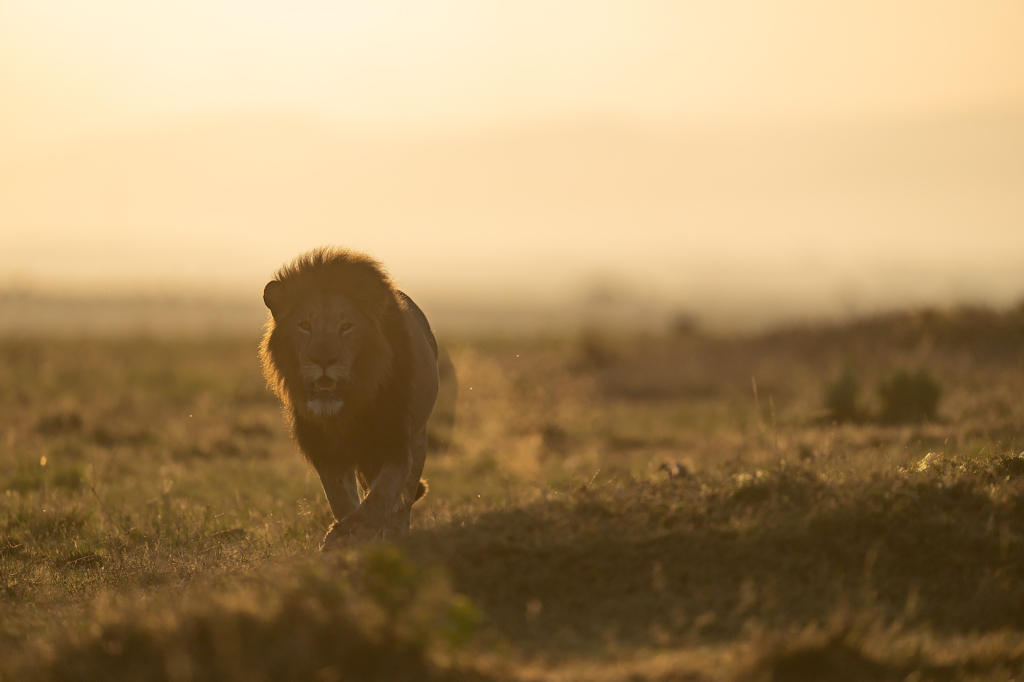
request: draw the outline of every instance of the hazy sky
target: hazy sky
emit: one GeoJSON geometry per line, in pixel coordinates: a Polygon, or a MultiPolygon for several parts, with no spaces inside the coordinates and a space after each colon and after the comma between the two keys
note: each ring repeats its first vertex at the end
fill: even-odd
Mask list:
{"type": "Polygon", "coordinates": [[[1024,104],[1024,6],[1021,2],[857,1],[558,2],[414,1],[407,2],[149,1],[5,0],[0,6],[0,84],[3,94],[0,125],[8,144],[24,138],[33,143],[226,112],[253,110],[299,111],[362,125],[457,128],[467,125],[490,126],[530,119],[603,115],[674,124],[696,121],[733,122],[926,115],[937,111],[1024,104]]]}
{"type": "Polygon", "coordinates": [[[62,288],[214,284],[247,291],[294,252],[328,241],[352,245],[381,255],[404,284],[432,291],[524,290],[538,296],[557,284],[605,276],[690,302],[717,293],[829,301],[974,298],[1005,302],[1024,292],[1024,192],[1024,2],[749,2],[310,2],[1,0],[0,5],[0,282],[62,288]]]}

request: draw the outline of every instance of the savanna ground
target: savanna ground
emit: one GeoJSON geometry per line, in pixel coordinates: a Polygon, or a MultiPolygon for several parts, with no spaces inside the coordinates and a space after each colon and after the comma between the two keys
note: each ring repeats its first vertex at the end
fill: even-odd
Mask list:
{"type": "Polygon", "coordinates": [[[431,492],[414,511],[414,532],[396,544],[366,544],[324,556],[316,551],[331,518],[316,476],[294,452],[274,398],[258,373],[255,338],[198,341],[10,339],[0,341],[0,680],[450,680],[1021,679],[1024,672],[1024,312],[1023,308],[1000,314],[974,310],[904,314],[747,337],[708,336],[681,324],[673,334],[640,336],[594,333],[562,338],[444,339],[460,378],[456,427],[434,433],[447,444],[427,458],[431,492]]]}

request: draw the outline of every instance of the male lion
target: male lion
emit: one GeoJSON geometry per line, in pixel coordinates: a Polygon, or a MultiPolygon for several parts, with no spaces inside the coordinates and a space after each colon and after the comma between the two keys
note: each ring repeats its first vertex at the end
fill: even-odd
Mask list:
{"type": "Polygon", "coordinates": [[[426,317],[409,297],[397,290],[379,263],[361,252],[324,247],[305,253],[281,268],[264,289],[264,301],[272,314],[260,350],[264,374],[283,405],[296,443],[318,472],[335,519],[324,540],[325,548],[348,537],[391,536],[409,531],[412,504],[427,492],[421,477],[427,450],[426,424],[438,394],[437,345],[426,317]],[[367,493],[361,502],[357,479],[367,493]]]}

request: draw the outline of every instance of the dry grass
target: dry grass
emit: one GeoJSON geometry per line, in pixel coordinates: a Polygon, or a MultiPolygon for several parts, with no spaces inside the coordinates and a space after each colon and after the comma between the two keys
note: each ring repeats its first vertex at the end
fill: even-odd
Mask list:
{"type": "Polygon", "coordinates": [[[1011,679],[1024,671],[1024,329],[1024,312],[962,311],[889,316],[838,326],[786,330],[750,338],[716,338],[683,327],[675,336],[621,337],[593,332],[579,338],[447,340],[460,380],[457,428],[450,448],[427,459],[431,492],[414,513],[414,533],[398,546],[368,546],[326,558],[315,553],[330,516],[315,476],[293,452],[276,405],[259,377],[254,340],[154,341],[7,340],[0,343],[0,674],[3,679],[510,679],[535,680],[830,679],[1011,679]],[[919,411],[893,419],[885,390],[900,373],[942,390],[934,419],[919,411]],[[827,408],[830,387],[844,376],[860,387],[856,418],[838,424],[827,408]]]}

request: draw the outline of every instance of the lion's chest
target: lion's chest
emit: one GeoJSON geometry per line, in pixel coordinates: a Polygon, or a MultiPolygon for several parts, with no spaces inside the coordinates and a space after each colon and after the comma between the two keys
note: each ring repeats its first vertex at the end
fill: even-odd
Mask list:
{"type": "Polygon", "coordinates": [[[404,457],[408,436],[402,432],[402,427],[385,420],[367,418],[356,422],[326,427],[314,424],[297,423],[296,434],[301,449],[316,468],[356,468],[365,474],[371,475],[380,468],[383,463],[404,457]]]}

